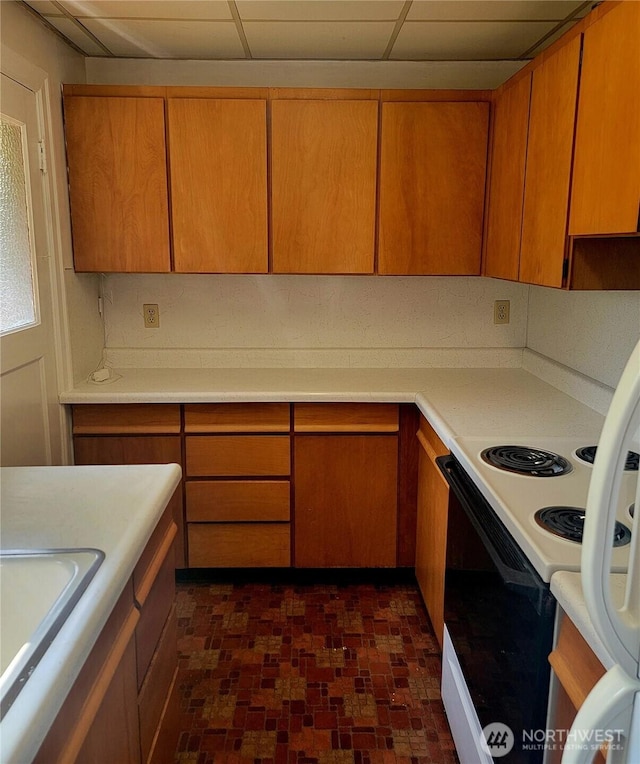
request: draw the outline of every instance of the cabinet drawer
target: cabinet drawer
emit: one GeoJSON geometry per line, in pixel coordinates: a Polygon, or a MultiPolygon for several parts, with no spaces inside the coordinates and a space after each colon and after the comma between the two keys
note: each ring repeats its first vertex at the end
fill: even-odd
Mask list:
{"type": "MultiPolygon", "coordinates": [[[[177,619],[174,606],[166,622],[156,651],[139,694],[138,699],[140,734],[140,743],[142,755],[142,762],[147,762],[154,740],[155,734],[168,698],[177,667],[177,619]]],[[[171,755],[166,755],[166,761],[172,761],[171,755]]],[[[165,715],[166,724],[173,722],[165,715]]]]}
{"type": "Polygon", "coordinates": [[[286,523],[244,523],[212,524],[190,523],[188,527],[189,551],[189,567],[288,567],[290,563],[290,525],[286,523]]]}
{"type": "Polygon", "coordinates": [[[137,670],[138,688],[141,687],[157,646],[165,623],[174,601],[175,595],[175,572],[173,548],[172,544],[167,551],[147,596],[142,605],[140,620],[136,629],[137,670]]]}
{"type": "Polygon", "coordinates": [[[290,440],[288,436],[255,435],[257,436],[190,436],[186,438],[186,471],[189,476],[282,476],[290,474],[290,440]]]}
{"type": "Polygon", "coordinates": [[[230,404],[208,404],[184,405],[185,433],[258,432],[289,432],[290,426],[290,407],[288,403],[255,403],[243,404],[234,403],[230,404]]]}
{"type": "Polygon", "coordinates": [[[290,521],[290,481],[247,481],[196,481],[188,482],[186,487],[187,507],[187,522],[256,521],[290,521]]]}
{"type": "Polygon", "coordinates": [[[166,550],[170,547],[176,534],[172,527],[173,523],[172,503],[170,503],[165,510],[150,538],[133,572],[134,597],[138,603],[144,603],[159,568],[166,554],[166,550]],[[155,565],[155,572],[151,567],[155,565]]]}
{"type": "Polygon", "coordinates": [[[172,434],[180,432],[180,406],[176,404],[89,404],[73,406],[73,434],[172,434]]]}
{"type": "Polygon", "coordinates": [[[399,428],[399,410],[397,404],[340,403],[332,404],[308,404],[303,403],[294,405],[294,431],[299,432],[397,432],[399,428]]]}

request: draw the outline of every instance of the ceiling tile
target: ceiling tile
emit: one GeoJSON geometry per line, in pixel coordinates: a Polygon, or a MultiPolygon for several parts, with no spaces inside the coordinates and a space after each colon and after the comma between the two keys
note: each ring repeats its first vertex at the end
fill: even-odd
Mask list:
{"type": "Polygon", "coordinates": [[[359,60],[380,58],[384,52],[394,28],[394,22],[244,22],[243,26],[253,58],[274,59],[348,59],[359,60]]]}
{"type": "Polygon", "coordinates": [[[244,51],[235,26],[232,22],[198,21],[141,20],[115,20],[83,19],[82,23],[108,48],[117,56],[127,57],[174,58],[197,59],[231,59],[244,58],[244,51]]]}
{"type": "Polygon", "coordinates": [[[404,0],[338,0],[236,0],[236,5],[242,20],[288,21],[293,20],[319,21],[368,20],[397,20],[405,4],[404,0]]]}
{"type": "Polygon", "coordinates": [[[224,0],[61,0],[61,4],[68,12],[77,17],[123,18],[219,20],[232,18],[228,3],[224,0]]]}
{"type": "Polygon", "coordinates": [[[108,55],[101,47],[72,20],[66,17],[51,16],[47,16],[47,21],[85,53],[90,56],[104,56],[108,55]]]}
{"type": "Polygon", "coordinates": [[[26,0],[26,4],[42,15],[50,16],[55,15],[63,15],[61,10],[54,5],[50,0],[26,0]]]}
{"type": "Polygon", "coordinates": [[[518,58],[541,38],[555,28],[556,22],[459,22],[406,22],[402,27],[389,57],[394,60],[497,60],[518,58]]]}
{"type": "Polygon", "coordinates": [[[581,6],[585,0],[413,0],[406,20],[460,20],[477,21],[490,20],[539,21],[562,20],[581,6]]]}

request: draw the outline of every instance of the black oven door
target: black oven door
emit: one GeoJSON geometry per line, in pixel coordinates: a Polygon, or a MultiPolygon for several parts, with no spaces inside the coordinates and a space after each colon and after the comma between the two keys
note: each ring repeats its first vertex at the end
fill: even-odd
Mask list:
{"type": "Polygon", "coordinates": [[[555,602],[548,585],[539,576],[490,506],[454,457],[447,456],[436,459],[457,501],[451,504],[448,528],[448,554],[445,584],[445,622],[481,726],[496,722],[507,724],[514,733],[515,741],[512,752],[500,759],[506,763],[542,761],[543,750],[538,741],[545,728],[550,676],[548,657],[552,647],[555,602]],[[473,554],[454,554],[457,536],[464,537],[473,554]]]}

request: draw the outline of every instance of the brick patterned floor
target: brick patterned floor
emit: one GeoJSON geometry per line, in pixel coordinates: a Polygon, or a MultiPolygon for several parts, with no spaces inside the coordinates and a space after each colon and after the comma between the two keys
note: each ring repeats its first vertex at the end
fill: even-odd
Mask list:
{"type": "Polygon", "coordinates": [[[181,732],[176,759],[176,764],[354,764],[454,764],[457,759],[439,693],[440,654],[416,586],[405,585],[300,585],[179,583],[177,593],[181,704],[181,732]]]}

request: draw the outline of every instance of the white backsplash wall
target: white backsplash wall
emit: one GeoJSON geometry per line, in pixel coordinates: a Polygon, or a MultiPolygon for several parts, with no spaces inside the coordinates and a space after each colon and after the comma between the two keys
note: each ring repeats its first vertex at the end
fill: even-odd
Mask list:
{"type": "Polygon", "coordinates": [[[540,287],[530,287],[527,347],[602,383],[611,387],[616,386],[628,357],[640,336],[640,291],[570,292],[540,287]]]}
{"type": "MultiPolygon", "coordinates": [[[[528,286],[493,279],[438,277],[294,276],[267,275],[107,275],[103,282],[105,313],[106,357],[116,367],[119,359],[140,358],[144,365],[187,365],[199,350],[250,351],[288,351],[290,357],[303,356],[307,351],[364,350],[518,348],[525,346],[528,286]],[[511,300],[511,322],[507,325],[495,325],[492,318],[495,299],[511,300]],[[161,323],[158,329],[143,328],[143,303],[158,303],[161,323]]],[[[314,359],[300,363],[325,365],[320,354],[314,359]]]]}

